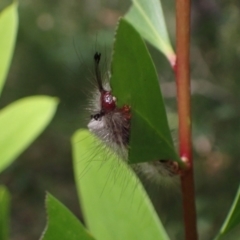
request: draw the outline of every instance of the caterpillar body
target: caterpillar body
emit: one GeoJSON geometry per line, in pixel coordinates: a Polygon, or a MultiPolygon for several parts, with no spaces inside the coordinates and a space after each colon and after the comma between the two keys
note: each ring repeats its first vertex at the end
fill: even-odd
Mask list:
{"type": "MultiPolygon", "coordinates": [[[[127,105],[122,106],[121,108],[117,107],[117,101],[116,97],[112,95],[111,88],[109,83],[103,83],[103,81],[99,65],[101,58],[101,53],[96,52],[94,55],[95,77],[96,75],[97,88],[91,101],[89,106],[91,120],[88,124],[88,129],[96,136],[106,145],[112,149],[123,160],[127,161],[128,157],[128,151],[130,134],[131,126],[131,107],[127,105]]],[[[166,160],[158,160],[156,161],[147,162],[132,165],[135,171],[147,178],[155,182],[164,182],[170,178],[177,175],[178,171],[178,167],[174,162],[166,160]]]]}

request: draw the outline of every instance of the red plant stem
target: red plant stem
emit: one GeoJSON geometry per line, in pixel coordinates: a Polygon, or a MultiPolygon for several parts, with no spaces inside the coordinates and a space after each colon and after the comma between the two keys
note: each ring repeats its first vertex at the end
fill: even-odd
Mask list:
{"type": "Polygon", "coordinates": [[[178,106],[179,122],[179,149],[182,160],[186,162],[187,167],[183,172],[181,177],[181,181],[183,201],[184,220],[185,226],[185,240],[197,240],[198,236],[197,237],[196,215],[194,186],[193,169],[191,130],[191,107],[190,76],[189,51],[190,53],[190,0],[176,0],[176,15],[177,55],[177,59],[175,68],[177,89],[178,106]]]}

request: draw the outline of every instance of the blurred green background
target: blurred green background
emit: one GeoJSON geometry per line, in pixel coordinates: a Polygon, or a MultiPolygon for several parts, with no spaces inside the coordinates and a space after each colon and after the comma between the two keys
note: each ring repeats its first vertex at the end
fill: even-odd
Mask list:
{"type": "MultiPolygon", "coordinates": [[[[55,118],[47,129],[0,177],[0,182],[8,187],[12,196],[11,223],[11,239],[15,240],[38,239],[45,225],[45,209],[44,204],[45,192],[48,191],[60,200],[82,220],[73,178],[70,138],[77,128],[85,127],[89,119],[86,109],[87,101],[91,96],[93,67],[92,58],[96,50],[102,52],[106,62],[110,61],[114,32],[118,18],[125,14],[131,4],[130,0],[67,0],[50,1],[36,0],[20,0],[19,7],[20,23],[15,52],[0,104],[1,108],[15,100],[25,96],[43,94],[59,97],[61,101],[55,118]]],[[[226,215],[238,188],[240,171],[240,84],[239,80],[240,72],[240,2],[236,0],[221,1],[195,0],[192,4],[192,38],[191,51],[193,132],[198,220],[199,232],[203,240],[211,239],[219,229],[226,215]]],[[[152,187],[150,183],[146,184],[152,199],[172,239],[183,239],[183,234],[180,187],[152,187]]],[[[165,58],[151,46],[148,46],[156,64],[164,96],[169,110],[176,111],[174,75],[165,58]]],[[[162,4],[173,45],[175,41],[175,2],[164,0],[162,4]]],[[[236,229],[225,239],[236,239],[240,234],[240,230],[236,229]]],[[[1,0],[0,11],[9,4],[9,0],[1,0]]]]}

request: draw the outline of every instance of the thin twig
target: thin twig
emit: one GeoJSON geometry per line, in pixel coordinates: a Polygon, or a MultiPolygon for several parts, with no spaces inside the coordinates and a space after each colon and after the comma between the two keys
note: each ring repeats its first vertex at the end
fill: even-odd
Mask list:
{"type": "Polygon", "coordinates": [[[178,103],[179,125],[179,147],[180,155],[183,161],[185,161],[188,167],[183,173],[181,179],[183,202],[184,219],[185,227],[185,240],[197,240],[198,236],[197,235],[196,216],[195,199],[193,172],[192,148],[191,131],[191,111],[190,104],[191,106],[190,85],[190,68],[189,59],[190,37],[190,0],[176,0],[176,15],[177,55],[177,59],[175,69],[176,74],[177,94],[178,103]]]}

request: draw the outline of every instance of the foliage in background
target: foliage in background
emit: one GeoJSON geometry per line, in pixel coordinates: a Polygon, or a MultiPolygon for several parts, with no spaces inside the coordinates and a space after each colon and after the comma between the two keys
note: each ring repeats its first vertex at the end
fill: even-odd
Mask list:
{"type": "Polygon", "coordinates": [[[222,227],[219,232],[215,239],[215,240],[219,239],[223,236],[224,236],[228,233],[235,227],[240,224],[240,186],[239,186],[235,199],[229,212],[228,215],[225,220],[222,227]]]}
{"type": "Polygon", "coordinates": [[[132,6],[128,12],[125,17],[136,29],[141,35],[144,38],[150,43],[163,53],[169,61],[171,65],[174,65],[176,57],[173,49],[170,42],[166,25],[164,15],[161,4],[161,1],[157,0],[152,0],[148,1],[142,0],[132,0],[132,6]]]}
{"type": "MultiPolygon", "coordinates": [[[[6,169],[36,138],[45,128],[52,118],[56,110],[58,101],[54,98],[45,96],[34,96],[21,99],[0,110],[0,172],[6,169]]],[[[13,53],[18,23],[17,2],[14,2],[3,11],[0,13],[0,50],[1,54],[0,67],[0,91],[1,91],[5,81],[13,53]]],[[[0,239],[5,240],[9,239],[9,201],[10,199],[9,194],[5,187],[0,186],[0,239]]]]}
{"type": "Polygon", "coordinates": [[[10,195],[8,191],[5,186],[0,186],[0,238],[3,240],[8,240],[9,238],[9,223],[10,225],[9,213],[10,195]]]}
{"type": "Polygon", "coordinates": [[[1,18],[0,25],[0,37],[1,35],[0,42],[1,49],[0,68],[0,94],[1,94],[9,68],[13,53],[15,44],[18,25],[17,5],[16,1],[15,4],[6,8],[2,13],[1,11],[0,20],[1,18]]]}
{"type": "Polygon", "coordinates": [[[101,142],[93,136],[86,130],[79,130],[73,137],[72,141],[73,151],[75,178],[78,192],[86,222],[87,227],[96,238],[100,240],[109,240],[114,239],[119,240],[124,239],[129,240],[136,239],[143,240],[148,239],[170,240],[160,221],[143,187],[135,175],[124,162],[108,149],[99,147],[101,142]],[[79,142],[80,144],[75,144],[79,142]]]}
{"type": "Polygon", "coordinates": [[[55,198],[52,195],[48,194],[46,198],[46,205],[48,216],[48,221],[46,230],[43,233],[41,240],[65,239],[78,240],[94,240],[94,238],[85,230],[83,226],[75,216],[63,205],[55,198]]]}

